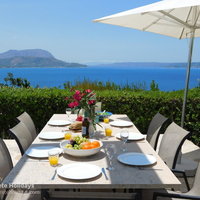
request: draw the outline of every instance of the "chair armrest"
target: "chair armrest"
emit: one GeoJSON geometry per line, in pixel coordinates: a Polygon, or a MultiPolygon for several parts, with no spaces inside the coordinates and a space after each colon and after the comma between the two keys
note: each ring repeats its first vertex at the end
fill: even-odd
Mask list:
{"type": "Polygon", "coordinates": [[[178,173],[182,174],[186,185],[188,192],[190,189],[190,188],[187,178],[185,171],[181,170],[173,169],[170,170],[174,173],[178,173]]]}
{"type": "Polygon", "coordinates": [[[164,193],[154,192],[153,195],[153,200],[154,200],[158,199],[156,198],[160,196],[161,197],[169,197],[176,198],[187,199],[200,200],[200,196],[196,196],[184,194],[180,194],[176,193],[178,194],[170,193],[164,193]]]}

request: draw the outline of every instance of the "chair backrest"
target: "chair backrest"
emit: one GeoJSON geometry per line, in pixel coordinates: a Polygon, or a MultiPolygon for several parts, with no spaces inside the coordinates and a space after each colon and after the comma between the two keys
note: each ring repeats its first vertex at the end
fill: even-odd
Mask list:
{"type": "Polygon", "coordinates": [[[158,140],[160,133],[161,128],[168,119],[159,113],[157,113],[153,118],[150,123],[148,128],[147,135],[146,140],[147,138],[147,140],[156,151],[157,144],[158,142],[158,140]]]}
{"type": "Polygon", "coordinates": [[[13,165],[11,157],[7,147],[6,146],[6,145],[2,139],[0,139],[0,184],[3,180],[8,174],[13,167],[13,165]]]}
{"type": "MultiPolygon", "coordinates": [[[[3,140],[0,137],[0,184],[1,184],[5,177],[6,177],[13,167],[13,165],[11,157],[7,147],[3,140]]],[[[5,199],[5,197],[7,194],[7,189],[1,189],[0,192],[0,199],[5,199]]]]}
{"type": "Polygon", "coordinates": [[[34,122],[33,121],[29,114],[26,112],[22,113],[19,117],[18,115],[17,119],[19,122],[23,122],[30,132],[34,141],[35,137],[36,139],[37,133],[34,122]]]}
{"type": "Polygon", "coordinates": [[[179,153],[182,146],[182,145],[189,135],[190,133],[182,128],[175,123],[173,121],[167,128],[165,132],[161,141],[158,153],[160,156],[168,166],[169,168],[174,169],[175,169],[176,164],[178,156],[179,153]]]}
{"type": "Polygon", "coordinates": [[[30,132],[26,126],[25,126],[23,122],[19,122],[19,123],[8,131],[11,136],[11,137],[15,139],[19,147],[21,154],[23,155],[26,150],[31,144],[33,141],[32,136],[30,132]]]}

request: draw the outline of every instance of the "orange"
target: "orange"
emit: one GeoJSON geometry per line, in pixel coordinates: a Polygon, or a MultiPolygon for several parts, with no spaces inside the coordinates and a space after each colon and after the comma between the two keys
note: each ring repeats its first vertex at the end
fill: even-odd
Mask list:
{"type": "Polygon", "coordinates": [[[91,149],[91,144],[84,144],[82,147],[82,149],[91,149]]]}
{"type": "Polygon", "coordinates": [[[92,143],[89,141],[87,142],[82,143],[85,145],[90,145],[92,143]]]}
{"type": "Polygon", "coordinates": [[[91,143],[90,147],[92,148],[90,149],[97,148],[95,144],[91,143]]]}
{"type": "Polygon", "coordinates": [[[93,148],[97,148],[100,147],[100,143],[98,141],[94,141],[93,140],[92,145],[96,146],[93,148]]]}

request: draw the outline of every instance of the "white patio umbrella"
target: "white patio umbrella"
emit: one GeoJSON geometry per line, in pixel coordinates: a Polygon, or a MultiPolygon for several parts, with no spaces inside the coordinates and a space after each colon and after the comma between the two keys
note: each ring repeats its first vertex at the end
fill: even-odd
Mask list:
{"type": "Polygon", "coordinates": [[[183,103],[182,111],[181,126],[183,127],[184,123],[185,113],[185,108],[187,99],[188,87],[190,75],[190,71],[192,56],[194,37],[200,37],[200,0],[164,0],[156,3],[151,4],[133,9],[105,17],[94,20],[94,22],[99,22],[104,23],[126,27],[151,32],[181,39],[186,38],[190,38],[189,52],[188,57],[188,63],[186,76],[184,96],[183,103]]]}

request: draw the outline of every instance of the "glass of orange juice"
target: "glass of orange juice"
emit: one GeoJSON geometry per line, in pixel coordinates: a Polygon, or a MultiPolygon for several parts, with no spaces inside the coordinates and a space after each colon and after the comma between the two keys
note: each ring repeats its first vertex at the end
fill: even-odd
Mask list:
{"type": "Polygon", "coordinates": [[[112,137],[112,128],[108,125],[106,125],[105,128],[105,135],[110,137],[111,135],[112,137]]]}
{"type": "Polygon", "coordinates": [[[106,123],[109,123],[109,117],[105,116],[103,120],[105,124],[106,123]]]}
{"type": "Polygon", "coordinates": [[[59,150],[57,149],[52,149],[54,150],[50,150],[48,153],[48,156],[50,157],[48,157],[50,165],[54,167],[58,165],[59,157],[59,150]]]}
{"type": "Polygon", "coordinates": [[[65,140],[70,140],[72,137],[72,132],[71,131],[67,131],[64,136],[65,140]]]}

